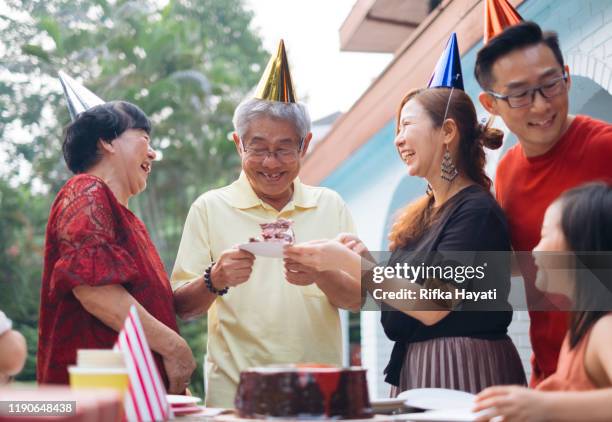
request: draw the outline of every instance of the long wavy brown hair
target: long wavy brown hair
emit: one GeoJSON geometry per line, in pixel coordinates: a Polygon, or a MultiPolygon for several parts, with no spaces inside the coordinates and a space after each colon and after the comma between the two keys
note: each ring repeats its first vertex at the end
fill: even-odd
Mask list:
{"type": "MultiPolygon", "coordinates": [[[[454,161],[458,171],[468,178],[489,191],[492,183],[485,171],[486,158],[484,147],[491,149],[497,149],[502,145],[503,131],[478,123],[476,111],[473,103],[468,95],[464,91],[456,89],[452,91],[446,88],[427,88],[409,92],[402,100],[397,111],[396,126],[396,134],[399,133],[401,112],[405,104],[412,100],[417,101],[425,110],[435,130],[442,127],[446,109],[448,104],[446,119],[452,119],[457,126],[459,134],[459,142],[458,155],[454,161]]],[[[433,195],[426,194],[412,202],[399,213],[391,229],[389,236],[391,251],[404,246],[412,240],[418,238],[436,219],[444,207],[433,210],[433,195]]]]}

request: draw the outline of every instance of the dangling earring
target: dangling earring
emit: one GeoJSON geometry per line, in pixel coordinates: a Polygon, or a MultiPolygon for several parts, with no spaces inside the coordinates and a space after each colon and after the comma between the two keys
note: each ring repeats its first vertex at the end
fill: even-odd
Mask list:
{"type": "Polygon", "coordinates": [[[444,154],[441,166],[441,178],[445,180],[450,183],[455,179],[458,174],[458,172],[453,162],[449,151],[448,144],[446,146],[446,150],[444,154]]]}

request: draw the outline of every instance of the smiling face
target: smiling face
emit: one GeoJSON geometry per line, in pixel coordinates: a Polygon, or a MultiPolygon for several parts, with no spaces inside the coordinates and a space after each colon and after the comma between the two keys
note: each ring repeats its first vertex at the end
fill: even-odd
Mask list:
{"type": "Polygon", "coordinates": [[[426,178],[432,178],[439,173],[440,165],[443,153],[443,142],[436,142],[435,135],[440,132],[434,128],[431,120],[425,109],[415,98],[409,100],[402,108],[399,120],[399,129],[394,141],[395,145],[400,156],[408,168],[408,173],[412,176],[416,176],[426,178]]]}
{"type": "Polygon", "coordinates": [[[112,156],[114,169],[120,175],[125,191],[130,197],[143,191],[146,187],[147,180],[152,168],[152,162],[155,158],[155,152],[150,146],[150,138],[146,131],[139,129],[128,129],[112,142],[112,146],[115,152],[112,156]]]}
{"type": "Polygon", "coordinates": [[[534,260],[538,270],[535,284],[538,289],[550,293],[562,294],[570,297],[573,295],[574,278],[570,268],[572,260],[567,242],[561,226],[562,206],[561,201],[556,201],[548,207],[544,217],[541,232],[541,237],[540,241],[533,251],[534,260]]]}
{"type": "Polygon", "coordinates": [[[301,160],[305,155],[311,136],[310,132],[303,141],[301,150],[299,150],[300,140],[294,124],[290,121],[265,117],[254,118],[249,124],[248,128],[242,140],[234,133],[234,141],[242,160],[242,167],[255,193],[263,200],[273,205],[279,204],[283,205],[290,200],[293,192],[292,185],[300,170],[301,160]]]}
{"type": "MultiPolygon", "coordinates": [[[[568,90],[571,83],[568,79],[559,95],[549,98],[544,98],[538,91],[532,104],[521,108],[511,108],[505,100],[496,99],[485,93],[481,94],[481,101],[487,110],[496,115],[500,115],[510,130],[517,135],[527,154],[533,156],[542,154],[549,150],[561,137],[569,125],[568,116],[568,90]]],[[[544,85],[563,75],[564,70],[555,57],[553,52],[544,42],[535,45],[513,51],[498,59],[492,66],[493,83],[490,89],[495,92],[504,95],[515,95],[520,94],[531,88],[544,85]]]]}

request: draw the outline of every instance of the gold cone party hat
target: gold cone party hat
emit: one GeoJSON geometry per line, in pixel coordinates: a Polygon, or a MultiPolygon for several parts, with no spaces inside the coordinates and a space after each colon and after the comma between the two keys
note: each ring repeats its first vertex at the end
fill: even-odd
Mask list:
{"type": "Polygon", "coordinates": [[[298,101],[294,91],[286,53],[282,38],[279,43],[277,53],[271,57],[256,89],[254,98],[270,101],[275,101],[289,103],[294,103],[298,101]]]}

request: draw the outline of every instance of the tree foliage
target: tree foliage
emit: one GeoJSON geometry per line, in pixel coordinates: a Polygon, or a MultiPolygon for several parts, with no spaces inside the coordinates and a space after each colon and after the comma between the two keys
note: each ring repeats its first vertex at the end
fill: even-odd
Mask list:
{"type": "MultiPolygon", "coordinates": [[[[172,0],[165,2],[90,0],[9,0],[0,15],[0,118],[0,150],[6,155],[0,174],[0,264],[4,276],[0,280],[0,305],[16,322],[16,326],[28,335],[31,359],[21,379],[33,379],[38,300],[46,219],[53,196],[70,176],[61,156],[62,127],[70,121],[56,73],[63,69],[105,100],[123,99],[139,105],[153,120],[153,146],[163,154],[163,159],[155,163],[146,191],[130,202],[130,207],[144,220],[169,272],[173,264],[187,210],[197,196],[210,188],[226,184],[237,176],[240,164],[232,142],[228,140],[233,109],[257,82],[267,55],[258,36],[250,27],[252,13],[245,9],[242,0],[172,0]]],[[[198,360],[203,356],[202,321],[182,326],[198,360]]],[[[200,367],[196,376],[201,385],[200,367]]]]}

